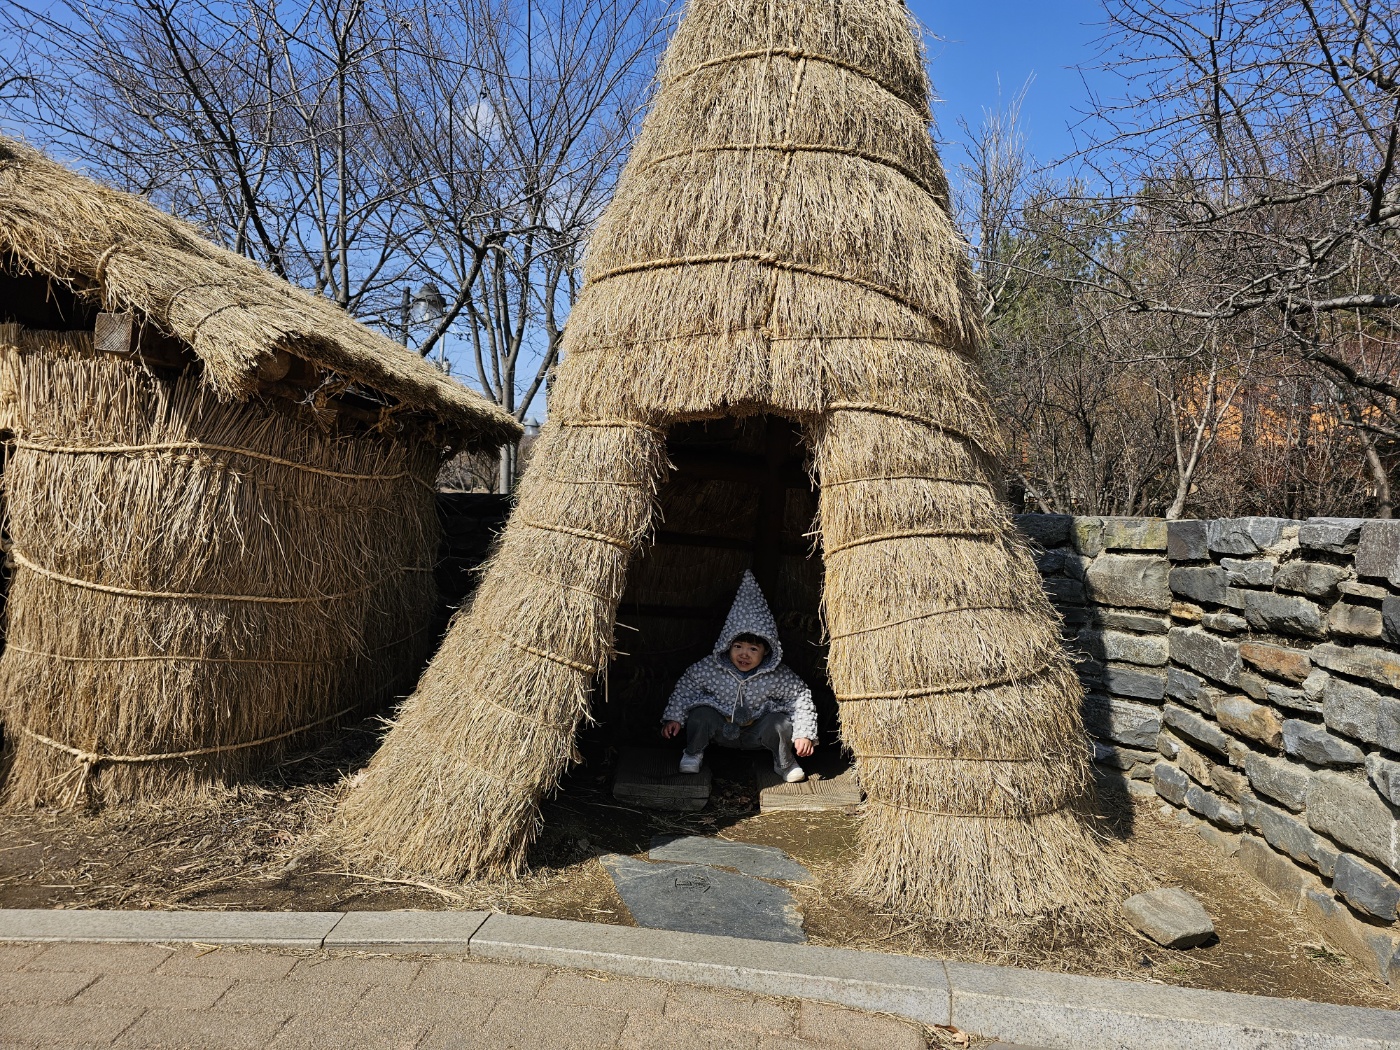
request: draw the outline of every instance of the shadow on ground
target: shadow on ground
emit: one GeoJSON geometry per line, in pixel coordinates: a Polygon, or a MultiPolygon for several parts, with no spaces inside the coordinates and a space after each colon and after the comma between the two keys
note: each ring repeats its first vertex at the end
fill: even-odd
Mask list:
{"type": "Polygon", "coordinates": [[[293,758],[258,782],[203,801],[96,811],[0,810],[0,908],[165,908],[323,910],[489,908],[501,911],[627,925],[633,922],[597,857],[605,853],[642,854],[659,834],[705,834],[779,847],[814,873],[815,884],[794,887],[809,939],[817,944],[960,958],[1215,989],[1394,1008],[1400,999],[1323,943],[1235,864],[1147,804],[1101,784],[1098,801],[1106,824],[1129,832],[1109,845],[1162,885],[1180,885],[1199,896],[1217,925],[1219,943],[1190,952],[1168,952],[1146,943],[1109,913],[1092,932],[1033,928],[1014,939],[994,930],[941,927],[890,913],[848,891],[857,856],[857,818],[840,813],[759,812],[749,755],[717,752],[712,800],[704,811],[688,814],[641,810],[612,799],[610,753],[592,748],[544,810],[544,827],[531,852],[532,873],[516,880],[452,885],[389,879],[381,872],[351,869],[318,839],[343,777],[361,767],[375,747],[377,724],[371,721],[308,754],[293,758]]]}

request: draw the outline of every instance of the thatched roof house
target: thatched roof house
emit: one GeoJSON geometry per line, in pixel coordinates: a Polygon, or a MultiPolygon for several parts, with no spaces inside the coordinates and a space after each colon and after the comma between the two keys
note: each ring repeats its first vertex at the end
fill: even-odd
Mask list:
{"type": "MultiPolygon", "coordinates": [[[[1100,854],[1080,815],[1088,789],[1088,749],[1079,714],[1081,691],[1035,568],[998,498],[997,431],[975,359],[982,333],[967,251],[951,220],[946,182],[929,134],[928,90],[917,32],[900,0],[691,0],[663,61],[658,94],[586,258],[586,284],[569,322],[549,415],[508,528],[468,615],[460,618],[344,809],[349,843],[363,857],[442,876],[518,870],[536,827],[539,802],[565,769],[620,621],[643,631],[624,640],[633,666],[650,652],[712,642],[712,607],[723,604],[750,564],[765,584],[781,625],[812,642],[819,601],[830,643],[824,668],[869,801],[862,816],[864,889],[900,907],[950,919],[1038,914],[1073,908],[1107,890],[1100,854]],[[800,556],[817,501],[821,563],[800,556]],[[816,493],[799,476],[805,451],[816,493]]],[[[673,677],[643,667],[624,677],[653,691],[632,716],[654,725],[673,677]]]]}
{"type": "Polygon", "coordinates": [[[100,187],[17,143],[0,138],[0,428],[10,447],[4,475],[11,580],[0,679],[9,799],[129,798],[198,787],[257,769],[305,734],[357,716],[408,682],[425,648],[435,599],[430,576],[439,538],[432,488],[439,462],[455,447],[495,447],[520,433],[514,420],[397,344],[364,328],[322,298],[293,288],[135,197],[100,187]]]}

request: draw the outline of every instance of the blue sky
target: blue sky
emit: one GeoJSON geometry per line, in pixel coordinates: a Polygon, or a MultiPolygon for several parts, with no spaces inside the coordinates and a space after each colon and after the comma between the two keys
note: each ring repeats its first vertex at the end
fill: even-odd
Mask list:
{"type": "MultiPolygon", "coordinates": [[[[1033,73],[1035,77],[1022,111],[1031,153],[1043,162],[1066,155],[1075,147],[1067,126],[1076,122],[1087,97],[1078,66],[1094,66],[1103,12],[1098,0],[1008,0],[998,3],[936,0],[907,0],[912,11],[938,39],[928,41],[930,68],[936,96],[945,101],[934,106],[941,140],[957,140],[959,116],[975,127],[981,122],[981,109],[997,105],[998,82],[1002,97],[1009,100],[1033,73]]],[[[945,148],[945,162],[950,168],[958,161],[954,150],[945,148]]],[[[1090,84],[1102,84],[1103,78],[1086,69],[1090,84]]]]}

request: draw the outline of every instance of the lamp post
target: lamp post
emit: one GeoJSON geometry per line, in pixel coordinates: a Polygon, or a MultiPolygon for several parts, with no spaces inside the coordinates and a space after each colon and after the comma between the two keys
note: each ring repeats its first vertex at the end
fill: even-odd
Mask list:
{"type": "Polygon", "coordinates": [[[408,285],[403,288],[400,312],[400,343],[406,347],[409,343],[410,324],[421,324],[442,319],[446,312],[446,299],[434,283],[425,281],[415,294],[408,285]]]}

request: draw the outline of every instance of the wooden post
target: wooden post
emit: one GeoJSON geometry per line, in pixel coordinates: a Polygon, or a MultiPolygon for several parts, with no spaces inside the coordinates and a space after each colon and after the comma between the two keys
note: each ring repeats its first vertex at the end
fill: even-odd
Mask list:
{"type": "Polygon", "coordinates": [[[117,354],[130,354],[133,349],[132,345],[134,318],[132,312],[99,312],[95,318],[93,344],[95,351],[117,354]]]}

